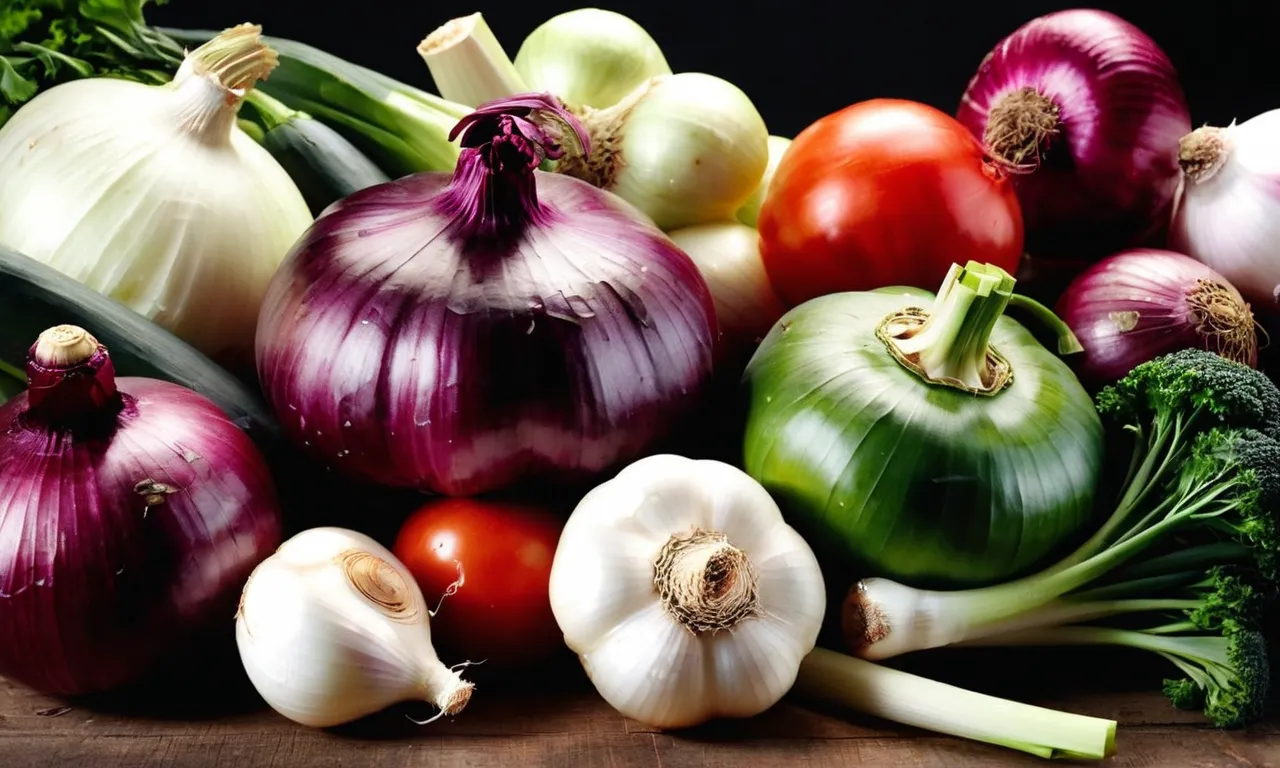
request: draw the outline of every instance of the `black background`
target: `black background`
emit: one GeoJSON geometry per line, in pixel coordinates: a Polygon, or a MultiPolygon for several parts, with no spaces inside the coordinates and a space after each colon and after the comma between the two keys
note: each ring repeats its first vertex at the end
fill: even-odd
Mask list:
{"type": "MultiPolygon", "coordinates": [[[[662,47],[674,71],[703,71],[732,81],[749,94],[775,134],[792,136],[821,116],[866,98],[890,96],[926,102],[952,113],[979,60],[1004,36],[1039,14],[1077,6],[1067,3],[891,0],[871,3],[842,0],[658,0],[650,3],[616,0],[597,5],[628,15],[649,31],[662,47]]],[[[581,7],[582,3],[475,0],[468,2],[408,2],[404,0],[170,0],[168,5],[147,7],[148,22],[159,25],[219,29],[246,21],[263,25],[265,34],[297,39],[434,92],[430,76],[414,48],[421,39],[447,19],[480,11],[513,58],[527,33],[556,13],[581,7]]],[[[1275,0],[1150,0],[1093,5],[1120,15],[1150,34],[1171,58],[1181,76],[1195,124],[1238,121],[1280,106],[1280,3],[1275,0]]]]}

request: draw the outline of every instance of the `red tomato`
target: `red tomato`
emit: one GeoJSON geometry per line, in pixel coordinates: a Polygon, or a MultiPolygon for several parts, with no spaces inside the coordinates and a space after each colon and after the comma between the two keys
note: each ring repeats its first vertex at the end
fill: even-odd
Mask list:
{"type": "Polygon", "coordinates": [[[431,623],[433,644],[446,664],[483,660],[486,666],[520,666],[541,661],[565,646],[549,602],[549,575],[564,520],[544,509],[504,501],[452,498],[431,501],[412,514],[399,532],[392,551],[414,575],[432,610],[455,582],[462,580],[455,593],[445,597],[431,623]]]}
{"type": "Polygon", "coordinates": [[[930,106],[905,100],[875,99],[856,104],[818,120],[797,136],[779,164],[758,218],[763,260],[774,289],[791,306],[823,294],[904,285],[937,291],[953,262],[963,265],[970,260],[996,265],[1015,274],[1023,249],[1023,221],[1011,180],[990,163],[975,137],[956,119],[930,106]]]}

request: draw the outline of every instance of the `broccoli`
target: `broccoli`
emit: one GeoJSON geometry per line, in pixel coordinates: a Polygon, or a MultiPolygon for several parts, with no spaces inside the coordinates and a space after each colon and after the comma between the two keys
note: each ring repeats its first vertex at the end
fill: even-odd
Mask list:
{"type": "Polygon", "coordinates": [[[1002,646],[1117,646],[1157,653],[1179,668],[1187,677],[1164,680],[1163,691],[1175,706],[1182,709],[1202,709],[1206,717],[1218,728],[1236,728],[1253,723],[1262,717],[1269,690],[1270,675],[1265,638],[1258,630],[1237,630],[1222,634],[1176,634],[1184,629],[1194,629],[1190,622],[1141,630],[1102,626],[1070,625],[1027,629],[981,639],[965,645],[1002,646]]]}
{"type": "Polygon", "coordinates": [[[1138,366],[1127,377],[1098,395],[1099,412],[1115,427],[1134,436],[1134,457],[1116,507],[1094,535],[1067,557],[1037,573],[995,586],[955,591],[920,590],[885,579],[864,579],[849,592],[842,616],[847,640],[856,654],[873,660],[945,645],[1082,644],[1124,645],[1156,652],[1180,668],[1187,678],[1166,684],[1166,691],[1177,705],[1202,707],[1212,722],[1224,726],[1244,724],[1259,714],[1269,678],[1261,620],[1280,583],[1280,391],[1261,373],[1206,352],[1186,350],[1138,366]],[[1072,626],[1105,619],[1105,626],[1072,626]]]}

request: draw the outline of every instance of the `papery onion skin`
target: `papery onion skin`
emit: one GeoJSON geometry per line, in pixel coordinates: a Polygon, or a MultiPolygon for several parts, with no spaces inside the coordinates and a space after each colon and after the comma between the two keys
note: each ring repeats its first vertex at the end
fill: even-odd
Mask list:
{"type": "Polygon", "coordinates": [[[695,407],[711,378],[717,324],[710,292],[695,264],[664,234],[624,201],[574,178],[534,171],[502,153],[519,144],[491,138],[503,131],[524,132],[525,148],[540,140],[520,111],[553,113],[585,138],[578,125],[549,95],[499,101],[463,120],[458,129],[469,128],[456,175],[422,174],[363,190],[334,205],[297,244],[273,281],[260,319],[258,362],[263,388],[287,436],[319,460],[351,478],[386,486],[411,487],[452,495],[473,495],[525,482],[572,482],[585,479],[646,453],[695,407]],[[481,163],[508,163],[499,175],[481,163]]]}
{"type": "Polygon", "coordinates": [[[1161,249],[1133,249],[1113,255],[1091,266],[1074,280],[1057,303],[1056,312],[1076,335],[1085,351],[1070,360],[1082,382],[1093,392],[1124,377],[1136,366],[1160,356],[1187,348],[1205,349],[1251,367],[1258,366],[1258,342],[1253,314],[1240,293],[1221,275],[1205,265],[1183,254],[1161,249]]]}
{"type": "Polygon", "coordinates": [[[1280,108],[1225,127],[1201,127],[1184,138],[1179,152],[1186,179],[1170,238],[1170,246],[1207,264],[1231,281],[1259,312],[1273,317],[1280,314],[1280,161],[1280,108]]]}
{"type": "Polygon", "coordinates": [[[1039,258],[1100,258],[1130,246],[1162,244],[1179,184],[1177,141],[1191,129],[1189,111],[1176,71],[1167,56],[1147,34],[1114,14],[1088,8],[1049,13],[1023,25],[996,45],[984,59],[961,99],[956,117],[987,145],[994,158],[1023,165],[1026,172],[1016,175],[1015,184],[1026,227],[1028,252],[1039,258]],[[1033,92],[1058,110],[1051,131],[1023,157],[1011,157],[1004,149],[1023,143],[989,131],[994,109],[998,115],[1002,101],[1023,89],[1033,92]]]}
{"type": "Polygon", "coordinates": [[[99,349],[96,392],[105,410],[71,426],[51,426],[38,417],[28,400],[50,383],[50,373],[28,368],[32,388],[0,407],[0,675],[47,694],[70,696],[104,692],[139,680],[185,639],[230,616],[244,579],[282,541],[282,526],[272,479],[260,454],[246,435],[207,399],[175,384],[150,379],[113,377],[107,352],[99,349]],[[119,395],[113,400],[103,387],[108,380],[119,395]]]}

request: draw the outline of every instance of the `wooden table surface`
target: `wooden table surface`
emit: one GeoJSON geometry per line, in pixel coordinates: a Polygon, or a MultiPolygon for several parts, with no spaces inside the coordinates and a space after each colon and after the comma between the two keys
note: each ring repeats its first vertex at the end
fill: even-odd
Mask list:
{"type": "MultiPolygon", "coordinates": [[[[754,720],[710,725],[690,732],[661,733],[620,716],[599,699],[575,665],[554,666],[545,680],[508,690],[479,685],[470,707],[455,718],[418,726],[405,717],[425,718],[430,711],[403,706],[340,729],[314,730],[294,725],[265,707],[248,686],[228,672],[215,706],[199,688],[137,695],[124,704],[71,706],[0,679],[0,768],[157,768],[175,766],[398,768],[448,766],[614,768],[859,766],[929,768],[966,768],[1056,764],[1000,748],[925,733],[853,713],[810,709],[788,699],[754,720]],[[233,697],[226,695],[226,684],[237,689],[233,697]]],[[[981,661],[941,660],[925,670],[946,679],[946,669],[963,670],[948,681],[1033,703],[1118,720],[1117,755],[1101,765],[1163,768],[1280,767],[1280,718],[1274,717],[1243,731],[1223,732],[1209,728],[1198,714],[1175,711],[1158,692],[1160,670],[1144,673],[1113,690],[1098,692],[1098,680],[1114,680],[1116,668],[1129,669],[1127,658],[1112,668],[1094,668],[1011,659],[1007,653],[981,661]],[[998,681],[979,671],[1002,658],[1020,673],[998,681]],[[1087,679],[1090,689],[1070,690],[1087,679]]]]}

